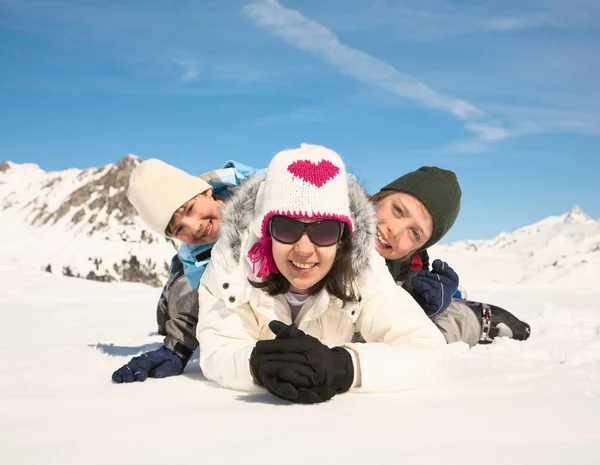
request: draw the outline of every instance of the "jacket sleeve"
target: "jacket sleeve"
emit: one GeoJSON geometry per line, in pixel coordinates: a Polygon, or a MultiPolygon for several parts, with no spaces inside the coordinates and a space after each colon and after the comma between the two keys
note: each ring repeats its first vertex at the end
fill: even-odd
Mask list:
{"type": "Polygon", "coordinates": [[[222,251],[222,243],[219,241],[213,250],[212,258],[201,280],[199,291],[199,320],[197,328],[197,337],[200,344],[200,364],[203,374],[209,379],[226,388],[247,391],[263,391],[262,387],[254,383],[250,370],[249,361],[251,353],[259,337],[259,329],[257,319],[247,303],[230,302],[231,294],[240,295],[244,293],[230,292],[236,286],[248,286],[246,278],[241,267],[230,269],[222,251]]]}
{"type": "Polygon", "coordinates": [[[381,257],[373,255],[371,272],[364,280],[365,285],[361,286],[362,304],[356,324],[366,343],[351,343],[343,346],[353,351],[358,367],[354,367],[360,375],[356,390],[364,392],[396,391],[415,388],[432,383],[444,374],[448,359],[447,344],[442,334],[410,295],[395,283],[389,274],[381,257]]]}
{"type": "Polygon", "coordinates": [[[175,299],[172,297],[177,295],[180,291],[180,280],[184,274],[183,266],[177,254],[175,254],[171,261],[169,276],[164,286],[157,304],[157,321],[159,334],[166,335],[166,323],[171,317],[170,310],[171,312],[170,306],[175,307],[175,304],[170,305],[175,299]]]}
{"type": "Polygon", "coordinates": [[[183,266],[177,254],[172,259],[169,278],[163,289],[158,305],[157,313],[159,325],[166,335],[164,345],[187,363],[198,345],[196,337],[196,328],[198,313],[198,291],[192,290],[184,276],[183,266]]]}
{"type": "Polygon", "coordinates": [[[164,341],[165,347],[175,353],[187,363],[198,346],[198,342],[196,338],[196,328],[198,320],[198,291],[191,289],[184,278],[179,278],[180,286],[178,286],[176,295],[171,295],[169,305],[171,317],[166,323],[165,327],[167,335],[164,341]]]}
{"type": "MultiPolygon", "coordinates": [[[[257,322],[248,304],[232,309],[227,307],[224,302],[219,300],[211,308],[206,311],[201,310],[200,321],[198,327],[198,338],[201,346],[200,359],[200,364],[203,374],[209,379],[226,388],[247,391],[262,391],[261,387],[254,382],[250,370],[249,362],[251,353],[259,337],[259,332],[257,322]]],[[[201,287],[200,293],[204,302],[206,300],[203,294],[209,291],[201,287]]],[[[200,309],[207,308],[201,305],[200,309]]]]}
{"type": "Polygon", "coordinates": [[[170,318],[171,312],[176,313],[176,301],[185,293],[189,291],[189,285],[186,291],[186,279],[180,279],[184,277],[184,267],[177,253],[175,254],[172,259],[168,278],[163,288],[157,307],[157,311],[166,315],[166,319],[170,318]]]}

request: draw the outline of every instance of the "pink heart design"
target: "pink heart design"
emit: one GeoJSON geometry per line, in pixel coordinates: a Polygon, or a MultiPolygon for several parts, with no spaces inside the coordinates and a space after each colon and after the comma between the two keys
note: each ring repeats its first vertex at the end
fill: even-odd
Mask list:
{"type": "Polygon", "coordinates": [[[299,160],[290,164],[287,169],[291,173],[295,176],[319,188],[338,175],[340,168],[327,160],[322,160],[317,163],[315,163],[309,160],[299,160]]]}

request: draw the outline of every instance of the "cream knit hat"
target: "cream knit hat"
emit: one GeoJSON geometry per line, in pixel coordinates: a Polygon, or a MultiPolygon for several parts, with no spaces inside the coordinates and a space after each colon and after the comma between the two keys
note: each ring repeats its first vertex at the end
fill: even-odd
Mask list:
{"type": "Polygon", "coordinates": [[[259,269],[255,274],[260,278],[277,271],[272,255],[271,238],[268,229],[271,218],[276,215],[286,216],[294,218],[308,218],[333,219],[341,221],[347,225],[349,233],[353,234],[353,225],[350,212],[348,192],[348,181],[344,163],[336,152],[322,146],[304,144],[298,149],[287,150],[277,153],[269,165],[266,178],[258,193],[255,206],[255,219],[252,225],[252,233],[261,239],[249,250],[248,257],[253,266],[261,262],[259,269]]]}
{"type": "Polygon", "coordinates": [[[207,182],[197,177],[191,175],[182,170],[157,159],[148,159],[139,164],[132,172],[130,176],[127,194],[128,199],[133,205],[144,222],[155,232],[165,236],[165,230],[176,210],[189,200],[211,188],[207,182]]]}

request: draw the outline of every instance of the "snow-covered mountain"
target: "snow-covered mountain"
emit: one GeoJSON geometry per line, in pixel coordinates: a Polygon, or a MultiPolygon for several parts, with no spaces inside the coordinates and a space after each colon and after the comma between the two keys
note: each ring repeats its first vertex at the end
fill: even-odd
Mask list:
{"type": "MultiPolygon", "coordinates": [[[[0,165],[0,239],[4,245],[0,251],[0,267],[9,268],[33,269],[103,281],[134,281],[159,286],[167,276],[169,262],[176,249],[175,243],[150,231],[140,219],[126,197],[126,188],[131,171],[142,160],[129,154],[117,163],[85,170],[71,169],[60,172],[46,172],[36,165],[5,162],[0,165]]],[[[430,257],[444,259],[459,272],[462,284],[468,288],[470,283],[488,281],[510,284],[524,283],[597,284],[600,280],[600,222],[590,218],[577,206],[561,216],[550,217],[510,233],[502,233],[490,240],[464,241],[433,246],[430,257]]]]}
{"type": "Polygon", "coordinates": [[[104,281],[134,281],[159,286],[167,275],[170,259],[176,250],[174,242],[151,232],[138,217],[136,211],[126,198],[126,190],[130,172],[142,161],[137,157],[129,154],[117,163],[85,170],[71,169],[59,172],[45,172],[38,165],[4,162],[0,166],[0,239],[4,245],[0,251],[0,259],[3,267],[42,270],[54,273],[104,281]]]}
{"type": "Polygon", "coordinates": [[[551,283],[570,284],[582,284],[591,283],[597,287],[600,277],[600,222],[591,218],[576,205],[568,212],[562,215],[549,217],[529,226],[518,229],[510,233],[503,232],[491,240],[469,241],[461,241],[450,244],[441,244],[432,248],[431,256],[442,258],[460,271],[462,281],[466,283],[470,280],[487,280],[510,284],[520,283],[543,284],[551,283]]]}

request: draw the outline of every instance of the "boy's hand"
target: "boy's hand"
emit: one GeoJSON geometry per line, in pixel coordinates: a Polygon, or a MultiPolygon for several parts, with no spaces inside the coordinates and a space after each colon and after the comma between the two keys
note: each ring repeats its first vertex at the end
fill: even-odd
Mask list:
{"type": "Polygon", "coordinates": [[[137,381],[142,382],[146,380],[148,376],[156,378],[161,378],[178,375],[182,373],[185,365],[182,359],[164,346],[156,350],[147,352],[139,356],[132,358],[127,364],[115,371],[112,375],[112,381],[116,383],[128,383],[137,381]]]}
{"type": "Polygon", "coordinates": [[[428,316],[437,316],[446,310],[451,303],[452,297],[458,288],[459,278],[452,268],[446,263],[436,258],[432,265],[432,271],[419,271],[412,281],[413,289],[413,294],[417,294],[416,299],[428,316]]]}

